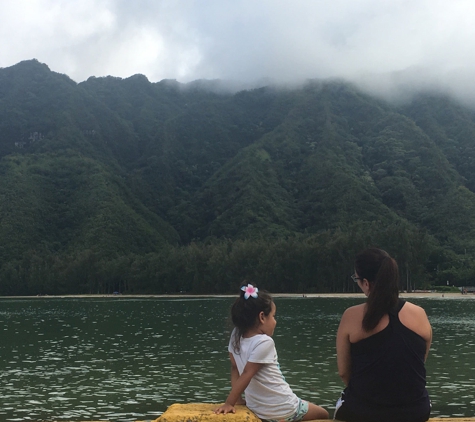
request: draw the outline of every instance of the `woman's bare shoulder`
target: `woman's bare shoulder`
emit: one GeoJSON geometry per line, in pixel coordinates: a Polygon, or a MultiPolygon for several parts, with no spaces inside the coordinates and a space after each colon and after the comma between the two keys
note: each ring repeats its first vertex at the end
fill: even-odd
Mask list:
{"type": "Polygon", "coordinates": [[[364,312],[365,304],[360,304],[347,308],[344,312],[342,317],[342,321],[353,321],[359,317],[360,322],[364,312]]]}
{"type": "Polygon", "coordinates": [[[406,301],[401,311],[402,311],[411,315],[414,317],[425,317],[427,318],[425,310],[421,307],[410,302],[406,301]]]}
{"type": "Polygon", "coordinates": [[[420,335],[425,339],[429,339],[431,336],[431,329],[429,321],[425,311],[423,308],[407,301],[399,313],[399,319],[403,325],[420,335]]]}

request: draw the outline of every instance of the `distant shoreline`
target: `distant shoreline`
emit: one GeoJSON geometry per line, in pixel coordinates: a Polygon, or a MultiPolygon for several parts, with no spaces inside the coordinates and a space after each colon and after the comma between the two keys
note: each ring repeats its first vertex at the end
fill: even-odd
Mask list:
{"type": "MultiPolygon", "coordinates": [[[[157,295],[153,294],[145,295],[117,294],[84,294],[80,295],[50,295],[28,296],[0,296],[0,299],[63,299],[86,298],[100,299],[101,298],[125,298],[129,299],[168,298],[230,298],[237,297],[237,295],[222,295],[210,294],[206,295],[202,294],[198,295],[182,294],[165,294],[157,295]]],[[[364,293],[276,293],[271,295],[276,298],[361,298],[365,298],[364,293]]],[[[402,292],[399,296],[404,299],[419,298],[431,298],[438,299],[442,298],[453,299],[475,299],[475,294],[448,293],[436,292],[418,292],[408,293],[402,292]]]]}

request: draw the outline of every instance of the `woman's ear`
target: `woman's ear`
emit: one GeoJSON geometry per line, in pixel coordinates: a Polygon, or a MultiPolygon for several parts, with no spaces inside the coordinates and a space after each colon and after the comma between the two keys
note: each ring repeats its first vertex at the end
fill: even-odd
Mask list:
{"type": "Polygon", "coordinates": [[[373,283],[370,283],[367,279],[363,279],[363,283],[365,283],[366,287],[370,293],[371,290],[372,284],[373,283]]]}

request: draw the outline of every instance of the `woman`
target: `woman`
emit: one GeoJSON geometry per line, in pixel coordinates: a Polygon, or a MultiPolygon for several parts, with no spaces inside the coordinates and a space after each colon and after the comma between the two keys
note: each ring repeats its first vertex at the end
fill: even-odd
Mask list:
{"type": "Polygon", "coordinates": [[[399,276],[397,262],[383,250],[371,248],[357,254],[355,261],[355,273],[352,277],[367,297],[366,303],[348,308],[342,316],[337,335],[337,361],[339,374],[346,386],[336,406],[335,419],[350,422],[424,422],[429,418],[430,402],[426,387],[425,361],[428,354],[432,338],[432,329],[425,312],[422,308],[398,298],[399,288],[399,276]]]}

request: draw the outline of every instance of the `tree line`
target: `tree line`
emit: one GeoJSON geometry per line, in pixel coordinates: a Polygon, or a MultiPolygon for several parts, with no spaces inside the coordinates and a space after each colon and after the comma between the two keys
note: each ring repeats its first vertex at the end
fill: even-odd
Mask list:
{"type": "Polygon", "coordinates": [[[475,268],[468,260],[454,266],[453,257],[422,229],[415,229],[403,223],[394,224],[381,229],[379,222],[355,224],[345,229],[328,230],[317,234],[292,236],[285,239],[250,239],[242,240],[216,239],[203,243],[191,243],[182,247],[166,246],[158,252],[141,255],[129,254],[113,258],[101,257],[100,252],[90,249],[68,255],[43,254],[32,249],[20,260],[3,265],[0,271],[0,295],[111,294],[115,292],[126,294],[216,294],[235,293],[237,286],[243,279],[275,293],[355,292],[359,290],[350,278],[355,254],[364,248],[373,246],[385,248],[399,263],[402,290],[428,289],[433,284],[446,285],[446,280],[468,286],[475,273],[475,268]]]}
{"type": "Polygon", "coordinates": [[[275,292],[344,292],[356,289],[349,279],[355,254],[368,245],[386,248],[400,263],[402,288],[408,290],[438,285],[469,285],[475,283],[472,255],[475,251],[475,174],[473,165],[475,112],[441,95],[418,94],[409,104],[389,104],[368,96],[344,81],[311,81],[299,88],[282,90],[272,86],[226,94],[193,83],[185,85],[169,81],[152,83],[142,76],[127,78],[91,78],[79,84],[33,60],[0,71],[0,294],[135,293],[234,293],[236,284],[246,278],[275,292]],[[42,133],[41,140],[17,147],[18,142],[33,133],[42,133]]]}

